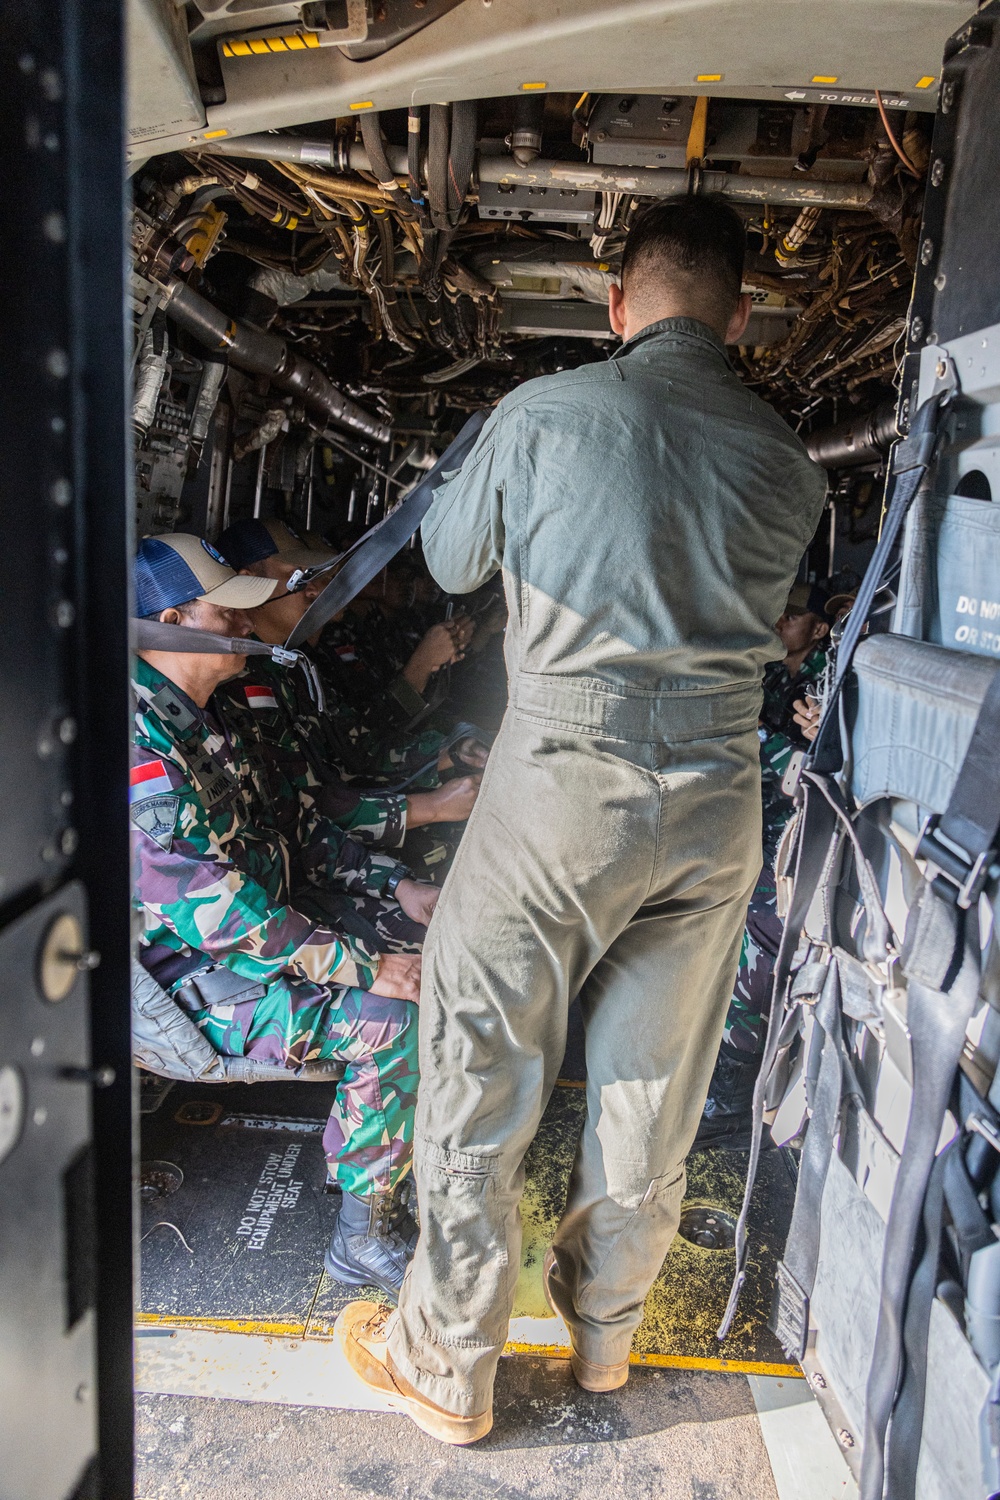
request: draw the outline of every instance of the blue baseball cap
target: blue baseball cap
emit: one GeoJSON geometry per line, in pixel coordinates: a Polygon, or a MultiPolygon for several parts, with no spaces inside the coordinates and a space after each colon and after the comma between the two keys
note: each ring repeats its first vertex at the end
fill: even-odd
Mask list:
{"type": "Polygon", "coordinates": [[[311,548],[283,522],[273,518],[266,521],[253,518],[244,518],[234,522],[223,532],[219,542],[220,551],[232,568],[237,570],[249,567],[270,557],[277,556],[294,568],[316,567],[335,559],[340,555],[328,549],[311,548]]]}
{"type": "Polygon", "coordinates": [[[168,535],[144,538],[137,549],[134,570],[137,615],[141,618],[156,616],[162,611],[198,599],[232,609],[252,609],[266,602],[279,585],[272,579],[237,575],[210,544],[191,534],[172,533],[168,535]]]}

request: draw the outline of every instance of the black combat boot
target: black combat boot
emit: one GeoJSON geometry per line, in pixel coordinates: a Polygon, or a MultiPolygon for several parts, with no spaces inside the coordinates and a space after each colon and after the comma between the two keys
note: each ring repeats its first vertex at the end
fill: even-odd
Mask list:
{"type": "Polygon", "coordinates": [[[353,1287],[374,1286],[393,1299],[397,1299],[407,1265],[415,1248],[418,1231],[416,1222],[408,1207],[400,1184],[393,1192],[361,1196],[344,1191],[341,1206],[324,1262],[327,1272],[340,1284],[353,1287]]]}
{"type": "MultiPolygon", "coordinates": [[[[752,1099],[761,1061],[760,1056],[743,1053],[734,1048],[723,1045],[719,1054],[699,1128],[691,1152],[714,1150],[750,1150],[752,1129],[752,1099]]],[[[762,1139],[762,1149],[772,1143],[766,1130],[762,1139]]]]}

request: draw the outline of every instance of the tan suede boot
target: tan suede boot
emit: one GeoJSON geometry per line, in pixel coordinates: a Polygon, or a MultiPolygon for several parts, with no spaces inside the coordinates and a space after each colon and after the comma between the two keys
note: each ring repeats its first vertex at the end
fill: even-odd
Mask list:
{"type": "Polygon", "coordinates": [[[387,1323],[394,1309],[367,1301],[354,1301],[339,1314],[335,1325],[349,1364],[367,1386],[388,1398],[391,1407],[404,1413],[422,1430],[439,1441],[457,1445],[471,1444],[486,1436],[492,1428],[492,1409],[472,1417],[460,1416],[442,1409],[415,1389],[393,1366],[387,1345],[387,1323]]]}
{"type": "MultiPolygon", "coordinates": [[[[629,1359],[612,1365],[601,1365],[588,1360],[571,1347],[570,1364],[576,1382],[581,1388],[594,1393],[605,1393],[619,1388],[626,1383],[629,1373],[629,1359]]],[[[553,1312],[558,1313],[550,1290],[549,1279],[555,1267],[555,1252],[550,1248],[546,1252],[543,1264],[543,1287],[546,1299],[553,1312]]]]}

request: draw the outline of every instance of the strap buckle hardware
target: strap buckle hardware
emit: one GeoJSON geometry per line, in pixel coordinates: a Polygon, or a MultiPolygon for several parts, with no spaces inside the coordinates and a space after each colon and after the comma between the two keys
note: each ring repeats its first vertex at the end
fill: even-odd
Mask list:
{"type": "Polygon", "coordinates": [[[299,568],[292,573],[286,583],[286,591],[290,594],[300,591],[310,580],[312,570],[299,568]]]}
{"type": "Polygon", "coordinates": [[[284,666],[290,666],[295,664],[299,657],[300,653],[295,650],[290,650],[284,647],[278,646],[273,646],[271,653],[272,660],[277,664],[284,666]]]}
{"type": "Polygon", "coordinates": [[[995,847],[988,848],[972,859],[950,842],[945,843],[938,831],[940,816],[932,813],[925,821],[916,850],[916,857],[926,859],[946,885],[939,893],[956,902],[959,907],[967,910],[977,902],[984,888],[998,851],[995,847]]]}

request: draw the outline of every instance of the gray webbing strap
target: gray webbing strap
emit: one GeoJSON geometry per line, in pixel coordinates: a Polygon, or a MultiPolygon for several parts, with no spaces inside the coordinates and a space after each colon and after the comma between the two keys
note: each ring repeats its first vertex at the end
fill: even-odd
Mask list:
{"type": "Polygon", "coordinates": [[[490,410],[481,410],[469,418],[454,441],[428,473],[387,517],[363,536],[345,556],[347,560],[306,611],[288,638],[286,646],[292,649],[310,638],[357,596],[360,591],[391,561],[419,527],[447,473],[459,469],[473,448],[490,414],[490,410]]]}
{"type": "Polygon", "coordinates": [[[836,822],[831,806],[808,785],[802,785],[803,805],[796,852],[796,869],[790,908],[786,918],[774,971],[771,1006],[764,1054],[753,1097],[753,1126],[745,1192],[735,1233],[736,1267],[727,1306],[716,1335],[720,1342],[727,1336],[737,1309],[739,1298],[745,1280],[748,1247],[747,1222],[760,1154],[767,1077],[778,1053],[784,996],[788,986],[801,929],[804,924],[813,892],[822,876],[836,822]]]}
{"type": "MultiPolygon", "coordinates": [[[[801,782],[804,801],[793,896],[776,962],[765,1051],[754,1095],[751,1152],[744,1198],[736,1233],[737,1269],[726,1312],[716,1336],[722,1341],[729,1331],[745,1276],[746,1226],[758,1162],[768,1077],[781,1048],[788,1044],[782,1014],[796,948],[815,890],[834,885],[842,837],[850,843],[866,918],[864,949],[866,959],[881,962],[889,952],[889,925],[878,895],[877,883],[837,786],[826,778],[806,770],[801,782]]],[[[852,1077],[843,1037],[839,971],[830,951],[826,976],[814,1014],[824,1038],[819,1072],[799,1177],[794,1211],[784,1261],[779,1263],[776,1332],[789,1353],[801,1358],[805,1348],[809,1301],[814,1283],[819,1250],[819,1210],[829,1157],[838,1124],[844,1076],[852,1077]]],[[[832,951],[832,895],[825,902],[825,942],[832,951]]]]}
{"type": "Polygon", "coordinates": [[[957,1138],[935,1158],[924,1197],[921,1253],[911,1283],[904,1324],[905,1368],[891,1427],[886,1458],[886,1491],[888,1500],[911,1500],[916,1491],[916,1475],[923,1424],[926,1384],[928,1327],[937,1284],[944,1203],[945,1170],[950,1156],[961,1147],[957,1138]]]}
{"type": "Polygon", "coordinates": [[[969,1022],[975,1010],[979,988],[978,924],[968,923],[966,912],[925,883],[908,919],[903,965],[907,981],[907,1027],[910,1034],[913,1080],[909,1117],[887,1222],[882,1264],[880,1308],[868,1380],[859,1500],[883,1500],[885,1479],[885,1440],[899,1384],[906,1300],[910,1289],[913,1251],[935,1154],[969,1022]],[[977,927],[975,945],[969,941],[973,925],[977,927]]]}
{"type": "Polygon", "coordinates": [[[285,666],[297,659],[297,654],[284,647],[271,646],[252,638],[229,636],[164,623],[154,619],[134,619],[131,623],[131,642],[133,650],[164,651],[174,653],[254,655],[268,656],[285,666]]]}

